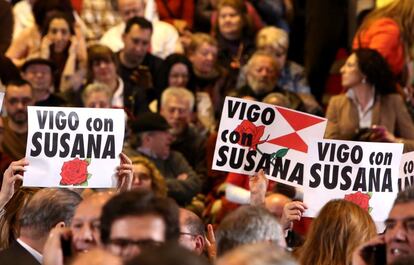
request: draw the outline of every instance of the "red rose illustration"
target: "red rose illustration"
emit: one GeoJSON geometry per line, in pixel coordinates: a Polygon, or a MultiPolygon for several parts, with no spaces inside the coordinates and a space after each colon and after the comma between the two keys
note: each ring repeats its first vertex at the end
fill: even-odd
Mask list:
{"type": "Polygon", "coordinates": [[[243,120],[241,124],[240,123],[234,131],[239,133],[240,137],[238,144],[242,145],[243,146],[248,146],[251,148],[250,149],[256,150],[258,144],[264,143],[266,141],[260,141],[260,140],[264,133],[265,127],[264,125],[258,126],[256,126],[251,122],[247,120],[243,120]],[[248,134],[252,135],[252,140],[250,144],[249,146],[249,142],[249,141],[242,142],[243,135],[247,135],[248,134]]]}
{"type": "Polygon", "coordinates": [[[349,194],[345,195],[344,200],[346,200],[354,203],[358,205],[363,209],[367,211],[369,210],[369,201],[371,197],[369,194],[358,191],[358,192],[351,194],[349,194]]]}
{"type": "Polygon", "coordinates": [[[61,173],[60,174],[62,178],[60,182],[61,185],[78,185],[83,183],[87,181],[88,173],[87,169],[88,165],[89,165],[87,161],[83,160],[81,160],[78,158],[73,159],[73,160],[65,162],[64,163],[61,169],[61,173]]]}

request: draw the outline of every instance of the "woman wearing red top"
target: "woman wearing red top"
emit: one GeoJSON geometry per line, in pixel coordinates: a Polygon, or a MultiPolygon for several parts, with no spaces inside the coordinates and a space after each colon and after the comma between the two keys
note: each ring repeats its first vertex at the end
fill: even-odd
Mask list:
{"type": "Polygon", "coordinates": [[[175,26],[181,34],[185,29],[192,29],[193,25],[194,13],[194,0],[155,0],[157,7],[158,14],[160,19],[169,23],[175,26]]]}
{"type": "Polygon", "coordinates": [[[354,39],[353,44],[353,48],[369,48],[377,50],[388,62],[394,75],[404,80],[402,77],[404,67],[409,60],[409,52],[413,46],[414,40],[414,0],[400,0],[394,1],[387,5],[372,12],[365,18],[354,39]]]}

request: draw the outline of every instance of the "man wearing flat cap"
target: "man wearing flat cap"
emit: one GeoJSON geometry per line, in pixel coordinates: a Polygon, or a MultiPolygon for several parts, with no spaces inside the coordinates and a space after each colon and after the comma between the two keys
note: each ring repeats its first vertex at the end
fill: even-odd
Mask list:
{"type": "Polygon", "coordinates": [[[134,139],[137,141],[132,144],[133,151],[128,155],[143,155],[152,161],[157,167],[165,178],[168,189],[168,195],[172,198],[176,200],[179,205],[183,206],[190,203],[192,199],[197,193],[201,191],[202,185],[202,178],[198,176],[180,152],[170,150],[170,146],[172,142],[172,136],[169,131],[170,127],[164,117],[156,113],[149,112],[140,115],[135,122],[131,125],[134,139]]]}
{"type": "Polygon", "coordinates": [[[32,86],[33,98],[36,106],[62,106],[67,104],[64,99],[54,93],[55,89],[54,87],[53,74],[56,68],[53,62],[49,60],[41,58],[33,58],[25,62],[21,68],[23,78],[29,82],[32,86]]]}

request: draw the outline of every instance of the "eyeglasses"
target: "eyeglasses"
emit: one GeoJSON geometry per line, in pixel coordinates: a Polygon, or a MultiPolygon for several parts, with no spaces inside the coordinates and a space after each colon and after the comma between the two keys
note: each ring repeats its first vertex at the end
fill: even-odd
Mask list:
{"type": "Polygon", "coordinates": [[[395,228],[399,222],[401,222],[403,227],[407,233],[414,234],[414,217],[411,217],[400,220],[390,219],[389,219],[385,221],[386,231],[389,231],[395,228]]]}
{"type": "Polygon", "coordinates": [[[183,236],[187,235],[193,237],[197,236],[197,234],[190,233],[186,232],[180,232],[180,236],[183,235],[183,236]]]}
{"type": "Polygon", "coordinates": [[[131,247],[146,248],[156,247],[160,246],[164,243],[150,239],[138,240],[123,239],[120,238],[118,239],[111,239],[109,240],[109,244],[110,244],[117,247],[121,249],[126,249],[131,247]]]}

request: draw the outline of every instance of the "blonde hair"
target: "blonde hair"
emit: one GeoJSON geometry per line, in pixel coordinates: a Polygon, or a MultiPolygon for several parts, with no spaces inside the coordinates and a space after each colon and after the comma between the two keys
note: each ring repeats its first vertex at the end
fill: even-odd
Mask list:
{"type": "Polygon", "coordinates": [[[158,196],[163,197],[167,197],[167,188],[166,183],[164,178],[153,162],[142,156],[136,156],[131,158],[132,164],[135,165],[141,164],[145,166],[150,172],[151,182],[151,187],[153,192],[158,196]]]}
{"type": "Polygon", "coordinates": [[[358,246],[376,236],[376,228],[374,223],[369,214],[359,206],[351,202],[343,200],[332,200],[325,205],[321,210],[317,218],[313,222],[306,240],[304,244],[299,250],[299,260],[301,265],[350,265],[352,260],[352,254],[358,246]]]}
{"type": "Polygon", "coordinates": [[[205,43],[215,47],[218,47],[218,44],[216,39],[215,39],[211,36],[205,33],[194,33],[196,34],[192,34],[190,43],[187,49],[187,55],[191,55],[195,53],[198,48],[203,44],[205,43]]]}
{"type": "Polygon", "coordinates": [[[256,37],[256,47],[259,49],[264,46],[270,46],[274,49],[282,49],[286,52],[289,46],[289,37],[286,31],[282,29],[272,26],[268,26],[263,28],[258,32],[258,33],[256,37]]]}
{"type": "Polygon", "coordinates": [[[373,11],[365,18],[357,34],[361,33],[365,30],[376,20],[380,18],[390,18],[396,21],[400,28],[402,37],[407,49],[411,49],[413,45],[414,41],[414,0],[395,0],[391,2],[391,3],[373,11]]]}

